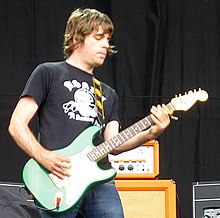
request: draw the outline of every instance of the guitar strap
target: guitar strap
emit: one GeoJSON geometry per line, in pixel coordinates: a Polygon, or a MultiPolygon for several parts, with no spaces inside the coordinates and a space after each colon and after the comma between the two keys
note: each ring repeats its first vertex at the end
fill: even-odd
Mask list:
{"type": "Polygon", "coordinates": [[[95,97],[95,101],[97,109],[97,118],[100,125],[103,126],[104,124],[104,118],[105,120],[104,111],[104,107],[102,99],[102,89],[100,81],[98,80],[94,77],[93,78],[93,84],[95,97]]]}

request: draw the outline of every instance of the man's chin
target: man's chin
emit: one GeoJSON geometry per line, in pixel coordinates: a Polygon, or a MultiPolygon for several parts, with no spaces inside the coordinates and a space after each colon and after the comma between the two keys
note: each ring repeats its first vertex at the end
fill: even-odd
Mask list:
{"type": "Polygon", "coordinates": [[[99,60],[101,61],[97,61],[95,64],[95,67],[99,67],[99,66],[103,65],[104,61],[105,60],[99,60]]]}

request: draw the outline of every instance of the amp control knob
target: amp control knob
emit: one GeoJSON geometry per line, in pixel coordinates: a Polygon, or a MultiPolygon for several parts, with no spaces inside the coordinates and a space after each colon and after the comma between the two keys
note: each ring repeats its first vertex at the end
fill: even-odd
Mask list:
{"type": "Polygon", "coordinates": [[[129,171],[133,170],[133,165],[129,165],[128,168],[128,170],[131,170],[129,171]]]}
{"type": "Polygon", "coordinates": [[[124,165],[119,165],[119,170],[123,171],[125,169],[124,165]]]}

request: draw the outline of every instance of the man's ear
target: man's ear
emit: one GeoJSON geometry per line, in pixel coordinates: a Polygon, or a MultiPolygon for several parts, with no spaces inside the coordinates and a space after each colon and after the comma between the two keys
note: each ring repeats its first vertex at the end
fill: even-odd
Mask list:
{"type": "Polygon", "coordinates": [[[74,36],[72,40],[75,45],[77,41],[76,37],[75,38],[74,36]]]}

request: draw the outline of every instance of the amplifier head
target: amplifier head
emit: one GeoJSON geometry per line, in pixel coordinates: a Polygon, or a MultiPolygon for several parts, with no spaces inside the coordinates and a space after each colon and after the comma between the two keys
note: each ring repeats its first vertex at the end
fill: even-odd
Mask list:
{"type": "Polygon", "coordinates": [[[112,165],[116,170],[117,172],[116,179],[124,179],[128,178],[132,179],[143,178],[156,178],[159,174],[159,144],[156,140],[152,140],[132,150],[125,152],[122,153],[118,155],[109,155],[109,159],[112,165]]]}

